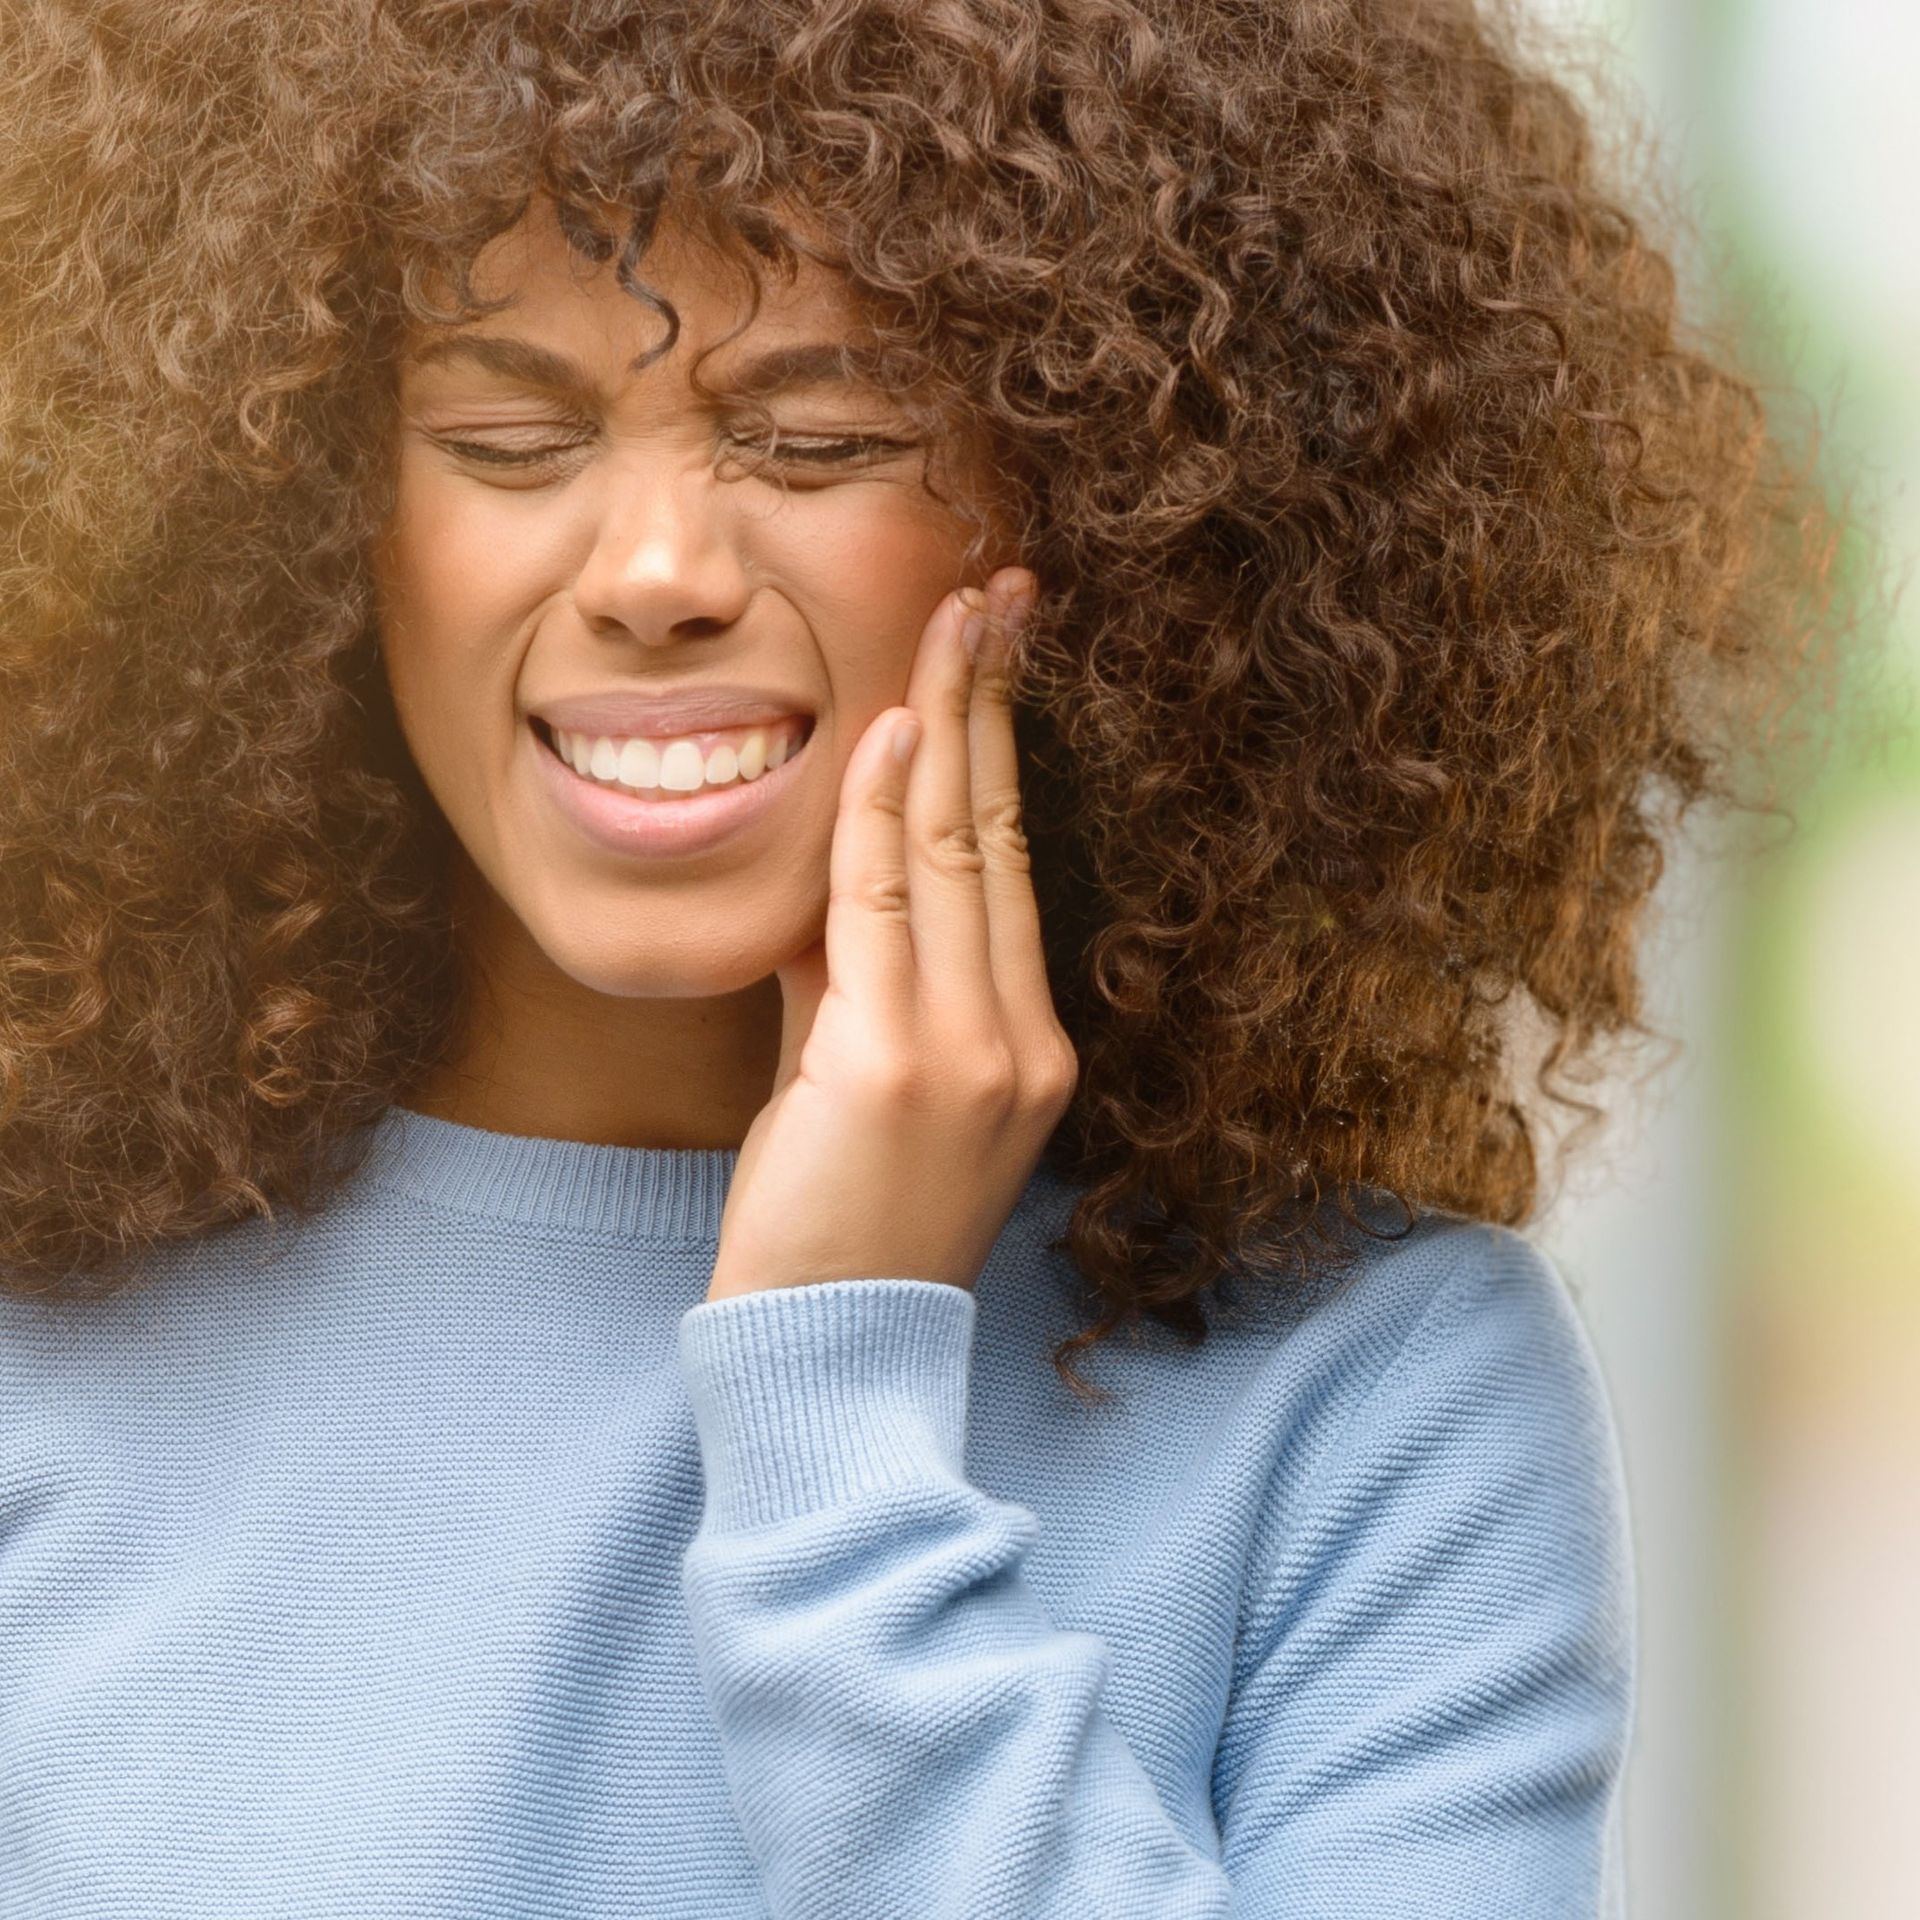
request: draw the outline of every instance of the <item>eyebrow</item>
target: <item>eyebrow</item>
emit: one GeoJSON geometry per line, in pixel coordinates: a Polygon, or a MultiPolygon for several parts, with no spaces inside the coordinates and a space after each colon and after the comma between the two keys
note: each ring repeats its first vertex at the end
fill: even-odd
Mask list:
{"type": "Polygon", "coordinates": [[[432,338],[406,356],[415,368],[466,360],[483,369],[576,400],[592,400],[596,395],[597,387],[585,368],[566,356],[515,337],[474,334],[450,334],[432,338]]]}
{"type": "Polygon", "coordinates": [[[743,361],[727,373],[722,384],[745,397],[757,398],[796,387],[820,385],[879,386],[883,384],[883,366],[878,353],[849,341],[804,343],[775,346],[743,361]]]}
{"type": "MultiPolygon", "coordinates": [[[[415,367],[466,359],[489,371],[582,403],[598,399],[597,385],[588,370],[570,357],[515,336],[470,333],[444,335],[428,341],[407,356],[415,367]]],[[[717,384],[742,397],[757,398],[799,387],[825,385],[880,386],[881,365],[877,354],[854,343],[820,341],[777,345],[739,363],[717,384]]],[[[629,370],[639,370],[639,359],[628,362],[629,370]]]]}

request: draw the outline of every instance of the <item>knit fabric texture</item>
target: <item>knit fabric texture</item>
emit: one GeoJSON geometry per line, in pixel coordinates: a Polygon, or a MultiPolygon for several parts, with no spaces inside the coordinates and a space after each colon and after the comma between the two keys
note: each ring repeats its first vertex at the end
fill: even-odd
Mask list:
{"type": "Polygon", "coordinates": [[[1058,1381],[1047,1350],[1082,1321],[1062,1234],[1074,1190],[1037,1171],[974,1287],[874,1275],[706,1301],[734,1152],[597,1146],[487,1132],[393,1106],[363,1135],[368,1157],[341,1195],[308,1217],[246,1222],[163,1250],[135,1286],[87,1303],[0,1294],[0,1913],[8,1920],[730,1920],[1183,1920],[1590,1920],[1623,1912],[1619,1807],[1633,1687],[1633,1578],[1620,1458],[1600,1369],[1565,1284],[1530,1242],[1504,1229],[1429,1218],[1310,1301],[1252,1287],[1197,1348],[1159,1328],[1095,1348],[1083,1368],[1112,1398],[1088,1407],[1058,1381]]]}

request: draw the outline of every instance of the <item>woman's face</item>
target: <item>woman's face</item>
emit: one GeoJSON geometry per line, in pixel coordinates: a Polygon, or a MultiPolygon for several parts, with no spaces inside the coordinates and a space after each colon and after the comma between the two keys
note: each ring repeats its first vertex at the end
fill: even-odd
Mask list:
{"type": "Polygon", "coordinates": [[[665,320],[566,244],[549,202],[539,202],[479,257],[476,288],[513,303],[482,321],[415,337],[401,369],[397,499],[375,563],[385,668],[409,750],[475,870],[551,963],[584,987],[618,996],[717,996],[763,979],[821,935],[836,802],[847,757],[870,720],[903,699],[920,631],[943,594],[992,570],[961,572],[972,527],[927,491],[915,425],[883,392],[799,360],[761,397],[778,427],[787,486],[728,455],[763,444],[736,397],[743,382],[780,372],[770,353],[848,341],[854,316],[832,280],[808,263],[791,289],[770,276],[756,320],[700,368],[710,398],[688,384],[691,361],[746,314],[745,284],[665,224],[638,270],[678,308],[682,331],[671,352],[639,373],[628,364],[664,338],[665,320]],[[559,728],[585,741],[586,777],[556,756],[559,728]]]}

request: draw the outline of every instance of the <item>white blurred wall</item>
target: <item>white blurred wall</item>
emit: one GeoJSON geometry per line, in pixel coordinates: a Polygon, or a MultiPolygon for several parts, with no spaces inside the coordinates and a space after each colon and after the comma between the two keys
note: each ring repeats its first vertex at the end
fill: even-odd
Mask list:
{"type": "MultiPolygon", "coordinates": [[[[1686,848],[1668,866],[1649,940],[1650,1014],[1657,1027],[1684,1040],[1684,1051],[1651,1082],[1616,1089],[1610,1128],[1551,1206],[1536,1235],[1568,1279],[1594,1338],[1615,1404],[1627,1474],[1639,1588],[1639,1692],[1627,1782],[1625,1838],[1630,1920],[1704,1920],[1718,1913],[1734,1822],[1724,1794],[1718,1693],[1729,1681],[1723,1632],[1733,1575],[1722,1550],[1731,1477],[1724,1454],[1729,1393],[1720,1325],[1722,1227],[1715,1148],[1719,1074],[1729,1037],[1722,1028],[1728,909],[1708,858],[1686,848]]],[[[1695,0],[1667,0],[1657,8],[1629,0],[1532,0],[1543,20],[1582,36],[1662,143],[1660,159],[1682,192],[1698,192],[1702,167],[1698,105],[1688,86],[1696,69],[1695,0]]]]}
{"type": "MultiPolygon", "coordinates": [[[[1920,1908],[1920,1412],[1920,1252],[1920,757],[1909,733],[1883,766],[1845,763],[1806,813],[1791,904],[1756,915],[1718,866],[1688,854],[1667,875],[1650,961],[1654,1018],[1687,1046],[1650,1095],[1624,1095],[1620,1123],[1537,1233],[1573,1284],[1602,1357],[1622,1431],[1640,1573],[1641,1692],[1626,1806],[1632,1920],[1913,1920],[1920,1908]],[[1777,945],[1779,984],[1761,1014],[1735,1012],[1757,941],[1777,945]],[[1794,1063],[1753,1112],[1746,1052],[1762,1044],[1794,1063]]],[[[1712,247],[1733,246],[1768,288],[1755,319],[1823,413],[1832,473],[1874,509],[1895,590],[1920,572],[1920,111],[1920,5],[1914,0],[1530,0],[1540,17],[1613,44],[1712,247]]],[[[1890,706],[1920,689],[1920,623],[1910,598],[1889,617],[1890,706]]]]}
{"type": "Polygon", "coordinates": [[[1726,1857],[1735,1843],[1718,1700],[1730,1683],[1733,1651],[1724,1633],[1734,1579],[1723,1548],[1734,1474],[1725,1453],[1730,1398],[1720,1311],[1722,1225],[1718,1212],[1716,1070],[1728,1040],[1719,1021],[1727,935],[1725,905],[1707,884],[1701,854],[1687,851],[1671,863],[1660,893],[1667,910],[1651,932],[1652,1018],[1663,1031],[1684,1037],[1685,1051],[1650,1086],[1618,1091],[1610,1129],[1588,1159],[1576,1166],[1536,1234],[1574,1290],[1607,1377],[1621,1436],[1638,1576],[1639,1688],[1627,1783],[1625,1843],[1631,1920],[1706,1920],[1721,1913],[1726,1857]]]}

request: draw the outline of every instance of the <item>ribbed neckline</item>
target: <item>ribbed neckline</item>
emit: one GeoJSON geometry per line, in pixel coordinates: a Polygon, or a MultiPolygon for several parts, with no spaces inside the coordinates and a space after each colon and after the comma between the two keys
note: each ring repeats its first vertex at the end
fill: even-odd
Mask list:
{"type": "Polygon", "coordinates": [[[569,1229],[643,1244],[717,1244],[728,1187],[739,1158],[738,1150],[634,1148],[495,1132],[390,1105],[368,1131],[371,1142],[354,1178],[460,1213],[528,1226],[569,1229]]]}

